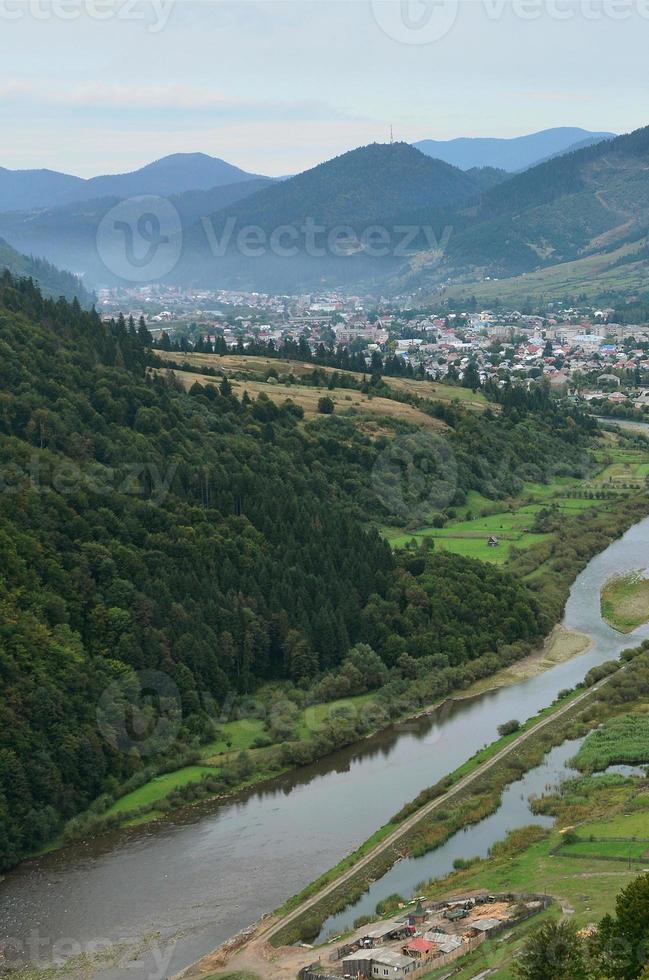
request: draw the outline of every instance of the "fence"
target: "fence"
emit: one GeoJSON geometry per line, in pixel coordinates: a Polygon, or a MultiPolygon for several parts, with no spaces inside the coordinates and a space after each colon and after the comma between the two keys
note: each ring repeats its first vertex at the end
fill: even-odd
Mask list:
{"type": "MultiPolygon", "coordinates": [[[[506,930],[516,926],[551,906],[555,900],[550,896],[533,893],[513,893],[509,892],[485,896],[482,900],[491,899],[497,901],[520,902],[538,902],[539,906],[528,909],[514,919],[503,920],[500,925],[493,928],[488,935],[483,934],[465,941],[462,946],[448,953],[426,958],[419,963],[414,971],[409,976],[412,980],[434,969],[442,968],[476,949],[488,939],[506,930]]],[[[359,949],[358,941],[340,946],[329,955],[330,962],[336,962],[344,959],[346,955],[359,949]]],[[[299,980],[331,980],[331,977],[318,973],[308,972],[321,965],[317,962],[299,973],[299,980]]],[[[462,900],[457,898],[448,901],[431,902],[426,908],[429,913],[439,912],[462,900]]],[[[467,896],[467,901],[476,899],[472,896],[467,896]]],[[[481,904],[482,899],[478,898],[476,904],[481,904]]],[[[340,980],[339,975],[332,980],[340,980]]]]}
{"type": "Polygon", "coordinates": [[[321,967],[321,962],[317,961],[301,969],[298,974],[298,980],[341,980],[340,975],[325,974],[318,972],[321,967]]]}

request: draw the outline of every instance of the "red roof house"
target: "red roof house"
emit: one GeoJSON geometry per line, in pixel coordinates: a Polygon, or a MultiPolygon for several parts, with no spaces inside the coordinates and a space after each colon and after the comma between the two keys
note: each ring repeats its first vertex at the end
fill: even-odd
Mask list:
{"type": "Polygon", "coordinates": [[[437,949],[436,944],[422,938],[414,938],[402,949],[405,954],[417,959],[422,959],[428,956],[437,949]]]}

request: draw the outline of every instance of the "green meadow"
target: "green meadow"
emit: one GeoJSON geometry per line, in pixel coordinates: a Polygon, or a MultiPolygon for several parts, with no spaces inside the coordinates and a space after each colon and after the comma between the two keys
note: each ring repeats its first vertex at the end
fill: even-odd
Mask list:
{"type": "MultiPolygon", "coordinates": [[[[448,551],[497,564],[504,564],[516,549],[525,549],[551,538],[550,534],[534,531],[534,525],[538,515],[544,508],[555,507],[569,515],[590,509],[608,507],[611,502],[584,495],[594,493],[579,481],[568,478],[559,478],[548,484],[526,483],[520,495],[506,500],[493,501],[473,491],[468,494],[466,503],[455,509],[456,516],[442,528],[426,525],[409,530],[387,526],[382,527],[382,532],[393,548],[397,549],[420,545],[425,540],[431,541],[434,548],[448,551]],[[489,542],[494,537],[497,543],[489,542]]],[[[601,491],[604,487],[598,486],[593,490],[601,491]]]]}
{"type": "MultiPolygon", "coordinates": [[[[189,784],[199,782],[204,776],[217,776],[223,764],[234,760],[241,751],[247,751],[260,762],[273,746],[273,742],[263,747],[255,747],[255,743],[268,734],[268,728],[261,718],[243,718],[219,724],[219,739],[201,747],[201,763],[184,767],[172,772],[156,777],[142,786],[119,798],[106,812],[107,817],[116,815],[125,816],[125,826],[132,826],[159,816],[159,812],[153,812],[142,815],[137,813],[138,809],[160,802],[170,793],[189,784]]],[[[295,724],[296,738],[306,742],[310,740],[314,732],[321,728],[330,717],[342,708],[361,710],[373,700],[372,693],[309,706],[299,712],[295,724]]],[[[242,782],[240,789],[260,780],[259,770],[252,780],[242,782]]],[[[275,770],[267,776],[279,774],[275,770]]],[[[263,764],[260,768],[263,779],[263,764]]]]}
{"type": "Polygon", "coordinates": [[[589,510],[598,513],[610,509],[617,499],[644,488],[649,477],[649,460],[647,451],[620,446],[612,434],[604,433],[601,446],[592,453],[597,472],[583,480],[567,477],[558,477],[546,483],[525,482],[520,493],[504,500],[492,500],[475,491],[469,492],[465,503],[452,509],[443,528],[435,527],[432,513],[427,524],[410,528],[383,525],[380,530],[394,549],[417,547],[427,541],[435,548],[501,565],[505,563],[519,551],[523,551],[553,536],[533,529],[537,516],[543,509],[551,508],[572,517],[589,510]],[[489,543],[492,537],[497,539],[497,544],[489,543]]]}
{"type": "Polygon", "coordinates": [[[214,768],[206,766],[189,766],[182,769],[156,777],[144,785],[117,800],[108,811],[109,815],[126,813],[132,810],[158,802],[174,789],[184,786],[191,782],[197,782],[206,775],[214,775],[214,768]]]}

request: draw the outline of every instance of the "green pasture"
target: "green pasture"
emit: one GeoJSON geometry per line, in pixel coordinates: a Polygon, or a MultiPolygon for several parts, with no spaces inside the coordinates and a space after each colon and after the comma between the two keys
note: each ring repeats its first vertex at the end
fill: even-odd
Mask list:
{"type": "Polygon", "coordinates": [[[189,783],[199,781],[204,775],[215,775],[215,768],[206,766],[189,766],[179,770],[159,776],[135,790],[118,799],[107,811],[107,815],[122,814],[159,801],[175,789],[182,787],[189,783]]]}

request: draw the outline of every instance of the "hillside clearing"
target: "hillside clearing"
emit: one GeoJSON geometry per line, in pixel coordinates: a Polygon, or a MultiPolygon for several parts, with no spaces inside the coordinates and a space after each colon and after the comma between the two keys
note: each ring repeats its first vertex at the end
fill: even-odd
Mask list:
{"type": "MultiPolygon", "coordinates": [[[[166,361],[188,366],[198,370],[214,369],[230,376],[237,373],[265,375],[273,369],[281,379],[290,375],[297,379],[310,375],[316,370],[327,375],[336,374],[349,377],[361,383],[364,375],[360,373],[307,362],[277,358],[237,355],[225,355],[171,352],[156,350],[155,355],[166,361]]],[[[483,410],[489,406],[484,395],[467,388],[439,383],[423,379],[400,378],[384,376],[383,382],[398,392],[409,392],[426,399],[448,403],[459,402],[466,407],[483,410]]],[[[491,406],[493,411],[497,411],[497,406],[491,406]]]]}
{"type": "MultiPolygon", "coordinates": [[[[371,416],[392,419],[443,432],[447,428],[444,423],[409,404],[382,397],[371,396],[353,389],[333,389],[277,382],[273,383],[251,380],[241,380],[232,378],[231,383],[234,394],[240,399],[246,391],[251,398],[256,398],[262,393],[279,404],[288,399],[303,409],[306,416],[319,416],[318,403],[321,398],[328,397],[333,401],[335,414],[371,416]]],[[[189,390],[195,382],[204,385],[218,385],[221,379],[210,375],[202,375],[186,371],[174,370],[175,377],[189,390]]]]}

